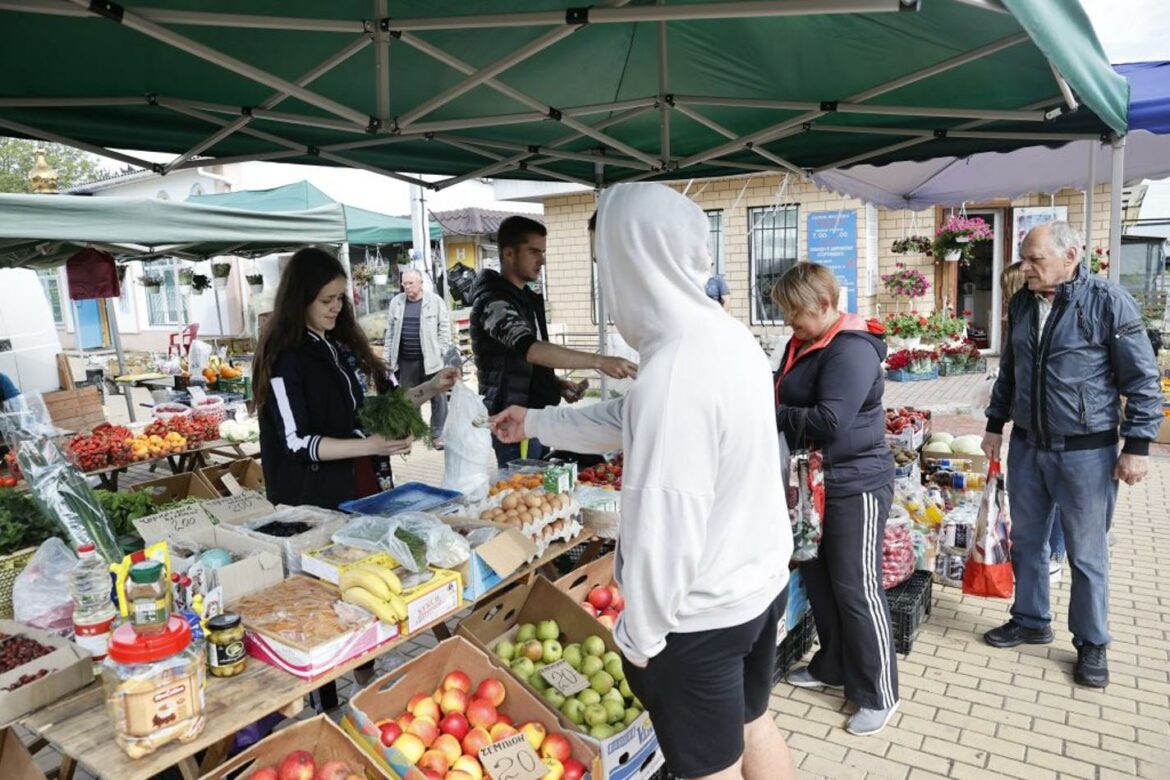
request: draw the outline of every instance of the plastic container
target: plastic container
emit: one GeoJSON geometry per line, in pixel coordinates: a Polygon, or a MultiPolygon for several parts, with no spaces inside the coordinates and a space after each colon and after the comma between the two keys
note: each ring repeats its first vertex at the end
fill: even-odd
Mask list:
{"type": "Polygon", "coordinates": [[[102,676],[108,711],[113,723],[116,741],[131,758],[140,758],[173,741],[188,742],[198,737],[204,729],[204,660],[199,648],[193,644],[190,626],[180,617],[172,615],[161,634],[139,635],[128,624],[117,627],[111,638],[108,657],[102,663],[102,676]]]}
{"type": "Polygon", "coordinates": [[[190,416],[192,412],[188,406],[179,403],[168,402],[154,406],[153,415],[156,419],[164,422],[175,417],[181,417],[190,416]]]}
{"type": "Polygon", "coordinates": [[[111,582],[108,565],[103,558],[97,555],[95,547],[91,543],[79,547],[79,561],[70,573],[69,584],[74,605],[73,620],[76,643],[91,654],[95,662],[99,662],[106,657],[109,639],[118,613],[111,599],[111,582]]]}
{"type": "Polygon", "coordinates": [[[159,634],[166,631],[170,616],[169,589],[162,563],[154,560],[147,560],[131,565],[125,585],[126,599],[128,603],[129,622],[133,631],[141,635],[159,634]]]}
{"type": "Polygon", "coordinates": [[[226,406],[223,398],[218,396],[211,396],[196,402],[192,402],[192,411],[193,417],[197,420],[208,420],[213,422],[218,425],[226,420],[226,406]]]}

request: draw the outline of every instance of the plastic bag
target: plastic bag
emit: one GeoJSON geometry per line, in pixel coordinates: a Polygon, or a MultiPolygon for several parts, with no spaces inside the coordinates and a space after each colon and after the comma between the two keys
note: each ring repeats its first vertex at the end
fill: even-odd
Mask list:
{"type": "Polygon", "coordinates": [[[199,339],[196,339],[191,342],[188,353],[188,367],[189,373],[193,376],[199,376],[204,368],[208,366],[212,351],[211,345],[206,342],[199,339]]]}
{"type": "Polygon", "coordinates": [[[899,507],[893,507],[894,511],[900,509],[900,513],[891,512],[891,517],[886,523],[883,539],[881,568],[882,588],[887,590],[903,582],[913,574],[916,564],[916,557],[911,532],[911,524],[907,513],[899,507]]]}
{"type": "Polygon", "coordinates": [[[73,603],[69,585],[70,573],[77,563],[77,558],[63,541],[55,537],[46,541],[37,549],[26,568],[16,578],[13,589],[14,620],[24,624],[65,636],[72,635],[73,603]]]}
{"type": "Polygon", "coordinates": [[[997,463],[992,463],[975,527],[973,543],[969,548],[962,578],[963,594],[996,598],[1011,598],[1014,590],[1014,575],[1011,561],[1010,544],[1011,523],[1007,492],[997,463]]]}
{"type": "Polygon", "coordinates": [[[461,492],[472,502],[481,500],[487,496],[490,485],[490,478],[496,467],[496,462],[490,430],[473,425],[477,419],[486,418],[488,414],[484,401],[462,382],[457,382],[451,391],[447,417],[442,433],[444,442],[444,476],[442,487],[461,492]]]}
{"type": "Polygon", "coordinates": [[[421,538],[426,544],[426,564],[443,568],[453,568],[467,561],[471,552],[471,546],[468,540],[433,515],[426,513],[406,513],[396,517],[401,523],[404,530],[421,538]]]}
{"type": "Polygon", "coordinates": [[[406,513],[392,517],[372,516],[359,516],[352,519],[331,535],[334,542],[372,551],[387,553],[404,568],[413,573],[420,571],[425,565],[425,550],[417,558],[406,542],[397,535],[406,513]]]}

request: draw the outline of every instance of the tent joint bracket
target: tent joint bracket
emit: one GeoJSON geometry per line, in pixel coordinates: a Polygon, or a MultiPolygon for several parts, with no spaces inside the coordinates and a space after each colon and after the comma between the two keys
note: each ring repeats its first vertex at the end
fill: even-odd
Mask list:
{"type": "Polygon", "coordinates": [[[839,101],[822,101],[820,104],[820,111],[828,113],[834,113],[838,111],[839,101]]]}
{"type": "Polygon", "coordinates": [[[548,118],[558,122],[562,121],[562,112],[554,107],[549,106],[547,110],[547,114],[548,118]]]}
{"type": "Polygon", "coordinates": [[[366,129],[367,134],[375,135],[379,133],[383,125],[382,120],[374,116],[370,116],[366,129]]]}
{"type": "Polygon", "coordinates": [[[242,106],[240,110],[241,115],[246,117],[253,118],[253,107],[249,106],[242,106]]]}
{"type": "Polygon", "coordinates": [[[589,19],[590,7],[575,7],[566,9],[565,14],[565,24],[569,26],[584,26],[589,24],[589,19]]]}
{"type": "Polygon", "coordinates": [[[931,133],[935,139],[944,139],[948,137],[948,131],[945,129],[936,129],[931,133]]]}
{"type": "Polygon", "coordinates": [[[148,93],[145,97],[148,105],[153,106],[158,106],[158,95],[154,93],[148,93]]]}
{"type": "Polygon", "coordinates": [[[88,7],[91,12],[98,15],[121,24],[123,21],[125,10],[123,6],[110,0],[91,0],[88,7]]]}

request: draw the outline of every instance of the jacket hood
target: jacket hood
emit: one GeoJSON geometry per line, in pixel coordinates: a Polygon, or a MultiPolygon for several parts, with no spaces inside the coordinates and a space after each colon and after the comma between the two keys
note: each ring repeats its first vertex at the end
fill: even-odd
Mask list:
{"type": "Polygon", "coordinates": [[[786,358],[781,368],[781,375],[785,374],[800,360],[825,348],[835,339],[841,337],[863,338],[874,348],[880,361],[884,361],[888,352],[887,344],[884,340],[885,328],[879,320],[868,320],[857,314],[844,313],[837,322],[801,355],[796,357],[797,350],[805,343],[793,338],[786,352],[786,358]]]}
{"type": "Polygon", "coordinates": [[[509,295],[517,296],[522,292],[509,282],[498,272],[492,269],[485,269],[478,274],[473,283],[470,294],[472,302],[482,294],[486,292],[491,292],[501,295],[509,295]]]}
{"type": "Polygon", "coordinates": [[[660,339],[671,337],[707,314],[722,314],[719,304],[707,297],[704,288],[710,273],[710,259],[707,246],[707,219],[703,211],[690,199],[663,184],[637,183],[616,185],[606,190],[600,197],[595,238],[599,280],[607,309],[623,339],[635,350],[642,352],[660,339]]]}

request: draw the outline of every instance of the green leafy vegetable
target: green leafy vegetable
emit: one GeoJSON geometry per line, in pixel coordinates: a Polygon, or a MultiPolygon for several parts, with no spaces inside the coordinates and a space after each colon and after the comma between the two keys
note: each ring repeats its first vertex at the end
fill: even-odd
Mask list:
{"type": "Polygon", "coordinates": [[[133,535],[137,534],[133,521],[153,514],[157,511],[153,504],[149,493],[141,491],[135,492],[114,492],[98,489],[95,493],[117,536],[133,535]]]}
{"type": "Polygon", "coordinates": [[[396,388],[389,393],[366,398],[358,416],[359,422],[363,430],[369,433],[381,435],[391,439],[402,439],[409,436],[428,441],[430,430],[420,414],[418,409],[406,396],[402,388],[396,388]]]}
{"type": "Polygon", "coordinates": [[[424,570],[427,564],[427,548],[425,540],[413,533],[400,527],[395,530],[394,535],[406,545],[410,550],[411,554],[419,569],[424,570]]]}
{"type": "Polygon", "coordinates": [[[42,514],[28,491],[9,488],[0,488],[0,555],[6,555],[25,548],[39,545],[47,539],[60,534],[60,529],[42,514]]]}

